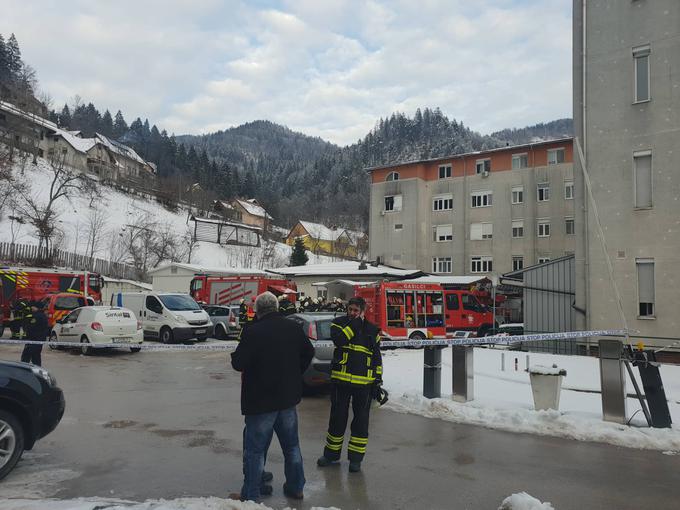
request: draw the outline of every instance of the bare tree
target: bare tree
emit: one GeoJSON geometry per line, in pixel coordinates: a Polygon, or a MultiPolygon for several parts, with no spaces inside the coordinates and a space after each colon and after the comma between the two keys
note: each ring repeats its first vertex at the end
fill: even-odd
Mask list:
{"type": "Polygon", "coordinates": [[[46,254],[50,252],[51,242],[58,230],[58,213],[54,206],[63,199],[67,199],[82,186],[82,175],[66,165],[63,157],[49,160],[49,164],[51,181],[46,199],[32,194],[30,187],[15,188],[17,196],[16,206],[18,210],[35,229],[38,235],[38,249],[43,250],[46,254]]]}
{"type": "Polygon", "coordinates": [[[85,232],[87,239],[86,253],[90,259],[90,265],[92,265],[95,254],[98,252],[102,241],[105,235],[105,229],[107,222],[107,215],[102,208],[94,207],[89,214],[85,232]]]}
{"type": "Polygon", "coordinates": [[[194,236],[192,229],[188,226],[182,238],[182,243],[185,249],[185,252],[182,260],[186,259],[186,262],[190,264],[193,253],[198,244],[198,242],[194,236]]]}

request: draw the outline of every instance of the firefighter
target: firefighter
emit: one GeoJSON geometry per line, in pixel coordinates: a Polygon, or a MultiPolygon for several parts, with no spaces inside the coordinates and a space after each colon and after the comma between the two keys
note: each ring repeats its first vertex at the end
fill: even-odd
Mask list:
{"type": "MultiPolygon", "coordinates": [[[[31,303],[30,312],[24,316],[24,330],[26,335],[26,339],[34,341],[45,342],[49,334],[50,330],[48,323],[47,317],[43,311],[44,303],[38,301],[31,303]]],[[[43,346],[34,344],[26,344],[21,356],[21,361],[39,366],[41,365],[41,354],[43,346]]]]}
{"type": "Polygon", "coordinates": [[[14,303],[12,310],[13,318],[10,323],[11,339],[19,339],[23,338],[22,329],[26,317],[31,313],[29,300],[21,299],[14,303]]]}
{"type": "Polygon", "coordinates": [[[279,305],[279,310],[282,315],[287,316],[296,313],[295,305],[288,299],[287,295],[283,294],[278,297],[279,305]]]}
{"type": "Polygon", "coordinates": [[[245,299],[242,298],[239,303],[239,312],[238,317],[239,321],[239,325],[242,329],[245,324],[246,324],[247,320],[247,316],[248,308],[246,304],[245,303],[245,299]]]}
{"type": "Polygon", "coordinates": [[[340,460],[351,400],[353,414],[348,445],[349,472],[360,472],[368,441],[369,412],[372,400],[382,384],[382,363],[380,344],[379,328],[365,319],[366,301],[360,297],[353,297],[348,302],[347,315],[334,319],[331,324],[331,338],[335,346],[331,371],[331,407],[328,431],[323,455],[317,460],[318,467],[326,467],[340,460]]]}

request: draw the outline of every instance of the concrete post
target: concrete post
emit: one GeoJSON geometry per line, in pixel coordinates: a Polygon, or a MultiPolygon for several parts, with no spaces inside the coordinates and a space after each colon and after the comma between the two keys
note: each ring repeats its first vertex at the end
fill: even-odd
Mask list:
{"type": "Polygon", "coordinates": [[[466,402],[474,399],[473,359],[473,353],[474,351],[472,346],[453,346],[452,351],[452,367],[453,371],[452,378],[452,399],[458,402],[466,402]]]}
{"type": "Polygon", "coordinates": [[[423,382],[423,396],[427,398],[441,398],[441,347],[437,346],[424,347],[424,360],[423,373],[424,377],[423,382]]]}

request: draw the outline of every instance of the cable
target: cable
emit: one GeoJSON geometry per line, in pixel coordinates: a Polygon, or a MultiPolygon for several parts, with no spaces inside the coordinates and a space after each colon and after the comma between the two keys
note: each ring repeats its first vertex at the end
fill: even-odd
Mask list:
{"type": "Polygon", "coordinates": [[[638,409],[631,417],[627,422],[626,425],[630,425],[630,423],[636,414],[640,412],[643,409],[638,409]]]}

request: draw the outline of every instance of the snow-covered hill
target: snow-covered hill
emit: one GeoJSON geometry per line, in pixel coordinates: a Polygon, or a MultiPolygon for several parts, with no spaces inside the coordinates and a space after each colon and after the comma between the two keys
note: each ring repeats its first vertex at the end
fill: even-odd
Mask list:
{"type": "MultiPolygon", "coordinates": [[[[188,262],[188,238],[194,224],[189,218],[189,211],[171,212],[153,200],[123,193],[107,186],[99,185],[99,197],[82,190],[67,198],[60,199],[56,204],[58,232],[52,244],[64,250],[88,255],[90,250],[90,233],[95,215],[103,218],[99,223],[100,238],[95,244],[94,256],[118,262],[130,262],[130,254],[126,252],[126,243],[131,229],[146,225],[152,230],[167,232],[174,236],[176,252],[182,254],[181,262],[188,262]]],[[[239,267],[260,269],[286,266],[292,249],[283,243],[268,242],[259,247],[233,246],[222,246],[214,243],[200,242],[193,247],[190,262],[212,267],[239,267]]],[[[16,161],[12,167],[14,178],[30,187],[30,193],[37,203],[45,204],[53,176],[48,160],[39,158],[36,166],[29,161],[16,161]]],[[[23,225],[17,220],[21,215],[18,207],[13,206],[10,198],[0,212],[0,242],[11,242],[37,245],[38,239],[36,230],[26,221],[23,225]]],[[[309,253],[309,263],[326,262],[333,259],[309,253]]]]}

